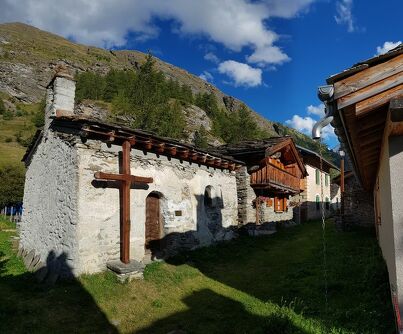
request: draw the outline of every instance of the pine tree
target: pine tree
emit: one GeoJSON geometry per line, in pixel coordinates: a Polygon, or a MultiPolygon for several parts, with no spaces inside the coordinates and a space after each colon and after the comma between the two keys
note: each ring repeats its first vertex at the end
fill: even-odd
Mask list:
{"type": "Polygon", "coordinates": [[[242,104],[238,112],[238,116],[236,130],[237,137],[236,140],[240,141],[250,139],[254,139],[259,138],[260,134],[256,121],[252,117],[251,113],[246,106],[242,104]]]}
{"type": "Polygon", "coordinates": [[[200,125],[199,130],[195,132],[193,143],[197,148],[206,149],[208,146],[207,135],[207,131],[206,131],[204,126],[202,125],[200,125]]]}

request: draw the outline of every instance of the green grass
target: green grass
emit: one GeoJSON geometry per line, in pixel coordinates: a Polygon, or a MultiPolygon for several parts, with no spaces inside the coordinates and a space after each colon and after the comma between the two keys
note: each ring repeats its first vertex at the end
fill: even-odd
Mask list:
{"type": "Polygon", "coordinates": [[[234,241],[184,254],[173,259],[168,263],[154,263],[146,267],[144,280],[121,285],[111,273],[82,276],[78,281],[60,283],[51,288],[36,284],[12,251],[8,241],[13,232],[0,232],[0,333],[74,333],[164,333],[180,328],[189,333],[383,333],[394,333],[393,317],[385,268],[373,235],[366,229],[343,233],[337,233],[329,222],[327,229],[328,291],[328,307],[326,308],[324,295],[325,287],[323,276],[321,226],[317,221],[292,228],[280,230],[276,235],[256,238],[242,237],[234,241]]]}

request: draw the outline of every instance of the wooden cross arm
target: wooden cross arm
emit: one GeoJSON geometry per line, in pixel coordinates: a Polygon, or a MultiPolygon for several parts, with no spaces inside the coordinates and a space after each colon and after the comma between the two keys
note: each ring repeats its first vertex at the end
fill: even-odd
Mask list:
{"type": "Polygon", "coordinates": [[[122,181],[126,181],[132,183],[153,183],[153,178],[136,176],[125,174],[115,174],[99,172],[96,172],[94,175],[95,179],[100,180],[107,180],[122,181]]]}

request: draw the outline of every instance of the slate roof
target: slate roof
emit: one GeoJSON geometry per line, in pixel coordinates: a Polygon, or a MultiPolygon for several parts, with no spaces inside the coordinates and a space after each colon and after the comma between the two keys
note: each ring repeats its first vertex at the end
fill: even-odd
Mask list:
{"type": "Polygon", "coordinates": [[[374,66],[378,64],[386,61],[394,57],[403,53],[403,42],[400,45],[384,54],[379,55],[357,63],[351,67],[339,73],[333,75],[326,79],[327,84],[332,84],[338,81],[346,78],[352,75],[362,71],[370,67],[374,66]]]}

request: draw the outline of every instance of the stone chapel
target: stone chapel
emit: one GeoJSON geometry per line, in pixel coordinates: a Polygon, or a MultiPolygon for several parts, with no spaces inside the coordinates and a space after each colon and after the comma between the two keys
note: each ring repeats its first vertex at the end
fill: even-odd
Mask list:
{"type": "Polygon", "coordinates": [[[231,239],[234,234],[233,230],[237,225],[238,206],[235,170],[243,164],[239,161],[217,154],[212,154],[168,138],[162,138],[146,132],[109,124],[74,113],[75,81],[67,72],[59,71],[48,86],[44,129],[37,132],[34,140],[23,159],[27,167],[24,197],[24,210],[20,227],[20,250],[44,264],[49,262],[49,253],[54,258],[64,257],[60,270],[60,276],[77,275],[105,270],[107,264],[112,263],[110,268],[124,272],[125,268],[115,268],[112,262],[146,262],[154,258],[162,258],[179,250],[204,246],[216,241],[231,239]]]}
{"type": "Polygon", "coordinates": [[[150,260],[167,258],[179,251],[192,249],[220,241],[232,239],[242,227],[252,235],[271,233],[277,222],[292,222],[298,209],[297,196],[303,189],[303,180],[308,174],[291,137],[280,137],[222,146],[214,150],[205,151],[184,143],[140,130],[109,123],[75,109],[75,80],[64,70],[60,70],[48,86],[46,104],[44,129],[37,132],[23,159],[27,167],[23,204],[24,208],[20,228],[20,254],[24,257],[26,265],[35,271],[40,267],[44,278],[49,270],[59,277],[77,276],[84,273],[93,273],[109,269],[121,275],[142,269],[150,260]]]}

